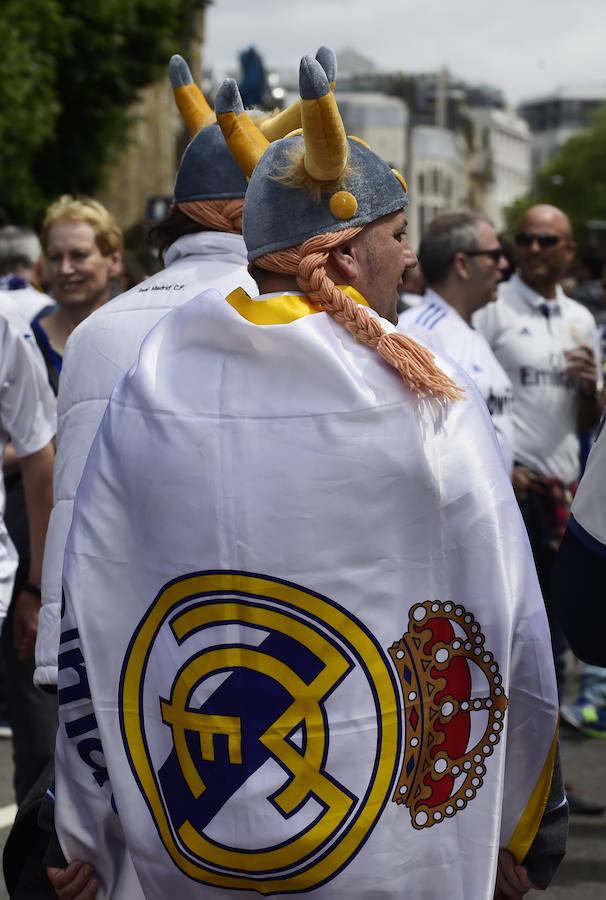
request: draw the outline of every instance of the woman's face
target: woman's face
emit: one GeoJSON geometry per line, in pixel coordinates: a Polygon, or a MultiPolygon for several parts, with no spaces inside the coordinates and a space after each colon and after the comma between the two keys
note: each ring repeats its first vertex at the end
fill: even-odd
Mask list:
{"type": "Polygon", "coordinates": [[[103,256],[96,242],[94,230],[89,223],[82,221],[58,221],[50,227],[47,239],[47,261],[50,292],[60,305],[65,306],[83,305],[93,309],[109,300],[111,291],[111,279],[120,275],[121,257],[118,251],[103,256]]]}

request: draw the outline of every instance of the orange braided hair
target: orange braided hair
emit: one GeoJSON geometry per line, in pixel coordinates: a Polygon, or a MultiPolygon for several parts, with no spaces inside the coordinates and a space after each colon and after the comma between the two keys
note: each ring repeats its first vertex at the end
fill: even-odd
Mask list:
{"type": "Polygon", "coordinates": [[[243,199],[238,198],[223,200],[204,200],[184,202],[177,204],[178,208],[184,213],[197,222],[213,230],[242,234],[243,199]]]}
{"type": "Polygon", "coordinates": [[[383,328],[379,320],[369,314],[367,308],[359,305],[336,286],[326,273],[325,266],[331,249],[355,237],[363,228],[359,227],[342,230],[336,233],[319,235],[309,239],[297,247],[275,252],[256,259],[255,264],[267,270],[296,275],[299,286],[308,296],[348,330],[355,339],[375,349],[384,360],[399,372],[405,384],[421,398],[429,394],[440,400],[460,400],[464,392],[448,376],[437,367],[431,353],[413,340],[397,332],[388,333],[383,328]]]}

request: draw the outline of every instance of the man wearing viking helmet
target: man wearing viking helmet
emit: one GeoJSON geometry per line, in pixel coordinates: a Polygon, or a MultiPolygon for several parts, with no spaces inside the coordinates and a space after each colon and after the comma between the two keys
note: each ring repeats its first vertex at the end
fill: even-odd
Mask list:
{"type": "MultiPolygon", "coordinates": [[[[60,387],[55,500],[45,549],[41,615],[36,652],[36,683],[45,690],[55,691],[57,684],[63,555],[71,521],[74,494],[89,450],[112,391],[120,376],[135,363],[143,338],[168,311],[212,287],[225,295],[239,286],[256,295],[257,287],[246,271],[246,249],[241,235],[243,202],[247,181],[226,147],[216,117],[182,57],[173,55],[168,68],[176,104],[192,137],[181,160],[174,187],[173,204],[167,218],[155,228],[153,237],[163,256],[165,268],[118,297],[88,319],[71,336],[66,347],[60,387]]],[[[274,116],[257,119],[263,134],[270,142],[301,126],[299,101],[274,116]]],[[[333,87],[336,79],[336,61],[333,52],[323,46],[316,53],[333,87]]]]}
{"type": "Polygon", "coordinates": [[[242,108],[234,83],[225,82],[216,99],[217,118],[231,150],[248,178],[243,229],[249,261],[264,293],[254,299],[238,288],[226,298],[211,290],[167,315],[143,342],[138,363],[117,385],[91,450],[76,498],[65,560],[62,647],[80,666],[59,670],[62,726],[58,742],[57,829],[68,859],[79,855],[95,866],[102,898],[216,898],[303,893],[319,898],[492,900],[499,861],[497,897],[520,898],[530,885],[525,868],[543,813],[557,814],[558,799],[549,798],[556,747],[557,701],[546,619],[526,538],[486,410],[472,384],[455,365],[394,331],[398,282],[414,260],[404,238],[407,197],[405,181],[356,138],[346,136],[327,78],[314,60],[304,57],[300,77],[302,131],[269,145],[242,108]],[[113,848],[123,840],[133,869],[122,869],[113,848]],[[95,742],[94,759],[83,752],[82,741],[95,742]]]}
{"type": "MultiPolygon", "coordinates": [[[[60,388],[55,501],[45,553],[42,592],[43,600],[36,654],[35,682],[43,689],[56,690],[63,555],[71,520],[74,494],[89,450],[109,398],[118,378],[135,362],[142,339],[169,310],[188,301],[205,289],[213,288],[225,294],[240,286],[256,296],[257,287],[246,271],[246,249],[241,233],[246,179],[228,151],[215,116],[200,88],[194,83],[188,65],[180,55],[173,56],[169,62],[169,74],[177,106],[192,138],[182,157],[174,187],[173,205],[166,219],[155,227],[152,236],[163,256],[165,268],[113,300],[74,332],[66,347],[60,388]]],[[[300,126],[300,105],[298,101],[276,115],[259,119],[263,137],[272,142],[300,126]]],[[[336,79],[336,58],[330,49],[321,46],[317,55],[333,87],[336,79]]]]}

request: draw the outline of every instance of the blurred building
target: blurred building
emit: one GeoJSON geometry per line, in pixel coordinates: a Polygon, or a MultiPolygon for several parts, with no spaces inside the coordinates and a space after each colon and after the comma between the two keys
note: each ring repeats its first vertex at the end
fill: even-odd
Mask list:
{"type": "Polygon", "coordinates": [[[469,182],[465,162],[466,145],[463,139],[450,130],[436,125],[419,125],[411,127],[410,160],[406,175],[409,187],[410,205],[408,210],[409,240],[413,248],[417,248],[421,238],[434,217],[444,211],[469,207],[469,182]]]}
{"type": "Polygon", "coordinates": [[[570,137],[590,124],[592,115],[606,102],[606,84],[589,86],[565,86],[548,95],[525,101],[518,107],[518,111],[528,124],[532,135],[532,170],[533,174],[556,155],[561,147],[570,137]]]}
{"type": "Polygon", "coordinates": [[[374,61],[352,48],[346,47],[338,51],[337,55],[338,61],[338,73],[339,81],[345,83],[356,79],[374,75],[380,71],[374,61]]]}
{"type": "Polygon", "coordinates": [[[368,143],[372,149],[388,163],[404,172],[407,164],[408,120],[408,111],[403,101],[398,98],[372,92],[348,92],[337,90],[336,97],[347,134],[355,135],[368,143]]]}
{"type": "Polygon", "coordinates": [[[489,85],[471,85],[452,77],[445,68],[438,72],[400,77],[398,91],[409,98],[413,137],[412,158],[415,190],[425,193],[412,195],[419,206],[417,222],[419,239],[436,212],[466,208],[488,215],[499,229],[504,225],[504,209],[530,187],[530,133],[527,123],[514,111],[507,108],[502,90],[489,85]]]}
{"type": "Polygon", "coordinates": [[[467,115],[472,126],[470,135],[467,155],[470,186],[470,207],[487,215],[494,223],[498,232],[504,225],[504,209],[529,190],[531,183],[531,138],[528,124],[512,110],[481,106],[468,108],[467,115]]]}
{"type": "Polygon", "coordinates": [[[390,91],[405,99],[415,124],[424,125],[435,124],[456,132],[465,131],[467,112],[470,107],[478,108],[505,109],[504,97],[500,89],[487,85],[471,85],[453,76],[445,67],[438,71],[427,73],[393,73],[390,91]]]}
{"type": "MultiPolygon", "coordinates": [[[[529,189],[531,176],[529,125],[514,111],[508,108],[502,90],[491,85],[469,84],[451,75],[447,69],[423,73],[387,73],[370,66],[348,64],[346,75],[341,72],[341,62],[339,54],[339,88],[374,97],[382,93],[400,98],[407,107],[409,140],[404,171],[411,189],[410,224],[409,232],[415,246],[436,213],[465,207],[489,215],[499,229],[503,224],[504,209],[529,189]]],[[[369,143],[380,153],[379,149],[369,138],[369,143]]]]}

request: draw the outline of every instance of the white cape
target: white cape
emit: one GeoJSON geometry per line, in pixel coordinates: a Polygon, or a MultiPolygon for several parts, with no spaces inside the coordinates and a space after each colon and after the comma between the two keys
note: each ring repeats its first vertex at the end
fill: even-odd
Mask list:
{"type": "Polygon", "coordinates": [[[491,900],[499,845],[523,859],[540,820],[551,778],[557,703],[546,618],[525,534],[484,405],[471,383],[448,362],[442,367],[466,387],[466,398],[444,409],[420,401],[404,387],[398,375],[326,314],[290,315],[299,298],[285,297],[285,316],[274,315],[282,300],[229,302],[211,290],[166,316],[144,341],[138,364],[114,390],[78,489],[64,570],[65,604],[59,665],[61,720],[57,749],[57,829],[68,859],[80,857],[95,865],[103,884],[99,898],[221,898],[306,891],[318,898],[491,900]]]}

